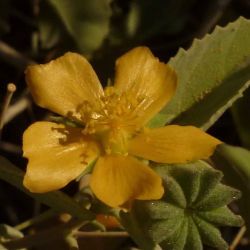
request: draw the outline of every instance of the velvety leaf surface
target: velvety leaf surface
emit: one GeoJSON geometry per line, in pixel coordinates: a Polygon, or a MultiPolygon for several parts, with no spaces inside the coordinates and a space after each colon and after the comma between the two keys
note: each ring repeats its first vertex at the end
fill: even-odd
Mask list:
{"type": "MultiPolygon", "coordinates": [[[[207,129],[221,116],[226,109],[230,107],[235,100],[242,96],[245,89],[249,86],[250,72],[250,21],[240,17],[239,19],[223,28],[217,27],[212,33],[207,35],[201,40],[195,40],[192,45],[187,51],[180,49],[176,56],[170,60],[170,64],[177,72],[179,82],[175,96],[169,104],[161,111],[161,122],[185,125],[193,125],[207,129]],[[166,119],[162,119],[163,114],[166,119]]],[[[159,123],[156,125],[163,125],[159,123]]]]}
{"type": "Polygon", "coordinates": [[[203,249],[203,244],[221,249],[227,249],[227,243],[222,239],[218,226],[241,226],[243,222],[242,218],[232,213],[226,205],[240,196],[240,192],[237,190],[220,183],[222,177],[222,173],[212,168],[206,163],[202,161],[198,161],[190,164],[168,165],[160,165],[155,168],[158,173],[162,176],[165,190],[165,195],[161,200],[153,201],[136,201],[134,204],[130,213],[121,213],[121,219],[123,224],[133,238],[142,249],[152,249],[149,244],[159,244],[163,249],[172,250],[172,249],[179,250],[198,250],[203,249]],[[141,244],[142,236],[146,237],[147,241],[146,245],[141,244]],[[133,233],[136,227],[136,234],[133,233]]]}

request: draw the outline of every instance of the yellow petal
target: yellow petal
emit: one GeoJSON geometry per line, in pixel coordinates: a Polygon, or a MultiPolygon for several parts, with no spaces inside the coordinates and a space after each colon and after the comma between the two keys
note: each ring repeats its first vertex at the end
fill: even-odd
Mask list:
{"type": "Polygon", "coordinates": [[[117,207],[122,205],[135,199],[147,200],[156,199],[160,199],[164,192],[162,185],[162,181],[160,177],[149,167],[133,157],[117,155],[108,155],[110,156],[100,157],[97,162],[94,168],[91,178],[90,182],[90,186],[97,198],[106,204],[112,207],[117,207]]]}
{"type": "Polygon", "coordinates": [[[145,130],[145,132],[138,135],[131,140],[129,144],[129,153],[150,160],[161,163],[184,163],[189,161],[193,161],[201,159],[205,159],[212,155],[217,145],[221,143],[219,140],[211,136],[199,129],[195,127],[191,126],[184,126],[170,125],[168,126],[149,130],[145,130]]]}
{"type": "Polygon", "coordinates": [[[55,60],[52,61],[47,64],[35,65],[29,66],[26,70],[26,80],[33,97],[37,104],[54,112],[64,116],[72,114],[78,118],[80,117],[77,111],[84,101],[88,101],[92,105],[99,105],[100,97],[103,93],[102,87],[92,67],[84,57],[78,54],[69,52],[55,60]]]}
{"type": "Polygon", "coordinates": [[[32,192],[41,193],[59,189],[63,187],[80,175],[87,165],[96,159],[98,152],[97,146],[91,141],[83,137],[79,129],[66,127],[55,123],[47,122],[36,122],[29,127],[25,132],[23,136],[23,146],[24,156],[29,160],[26,173],[24,179],[24,186],[32,192]]]}
{"type": "Polygon", "coordinates": [[[147,47],[138,47],[121,56],[116,62],[115,88],[122,93],[125,93],[135,100],[139,100],[138,104],[135,110],[136,119],[132,122],[139,126],[146,124],[151,118],[163,108],[171,98],[175,92],[177,81],[177,77],[174,71],[167,65],[159,61],[151,52],[147,47]]]}

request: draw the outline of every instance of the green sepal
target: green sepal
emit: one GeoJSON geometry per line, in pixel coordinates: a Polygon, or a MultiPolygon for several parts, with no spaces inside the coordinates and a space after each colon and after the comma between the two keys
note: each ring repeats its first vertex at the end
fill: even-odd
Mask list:
{"type": "Polygon", "coordinates": [[[193,215],[192,217],[195,224],[198,230],[200,236],[203,243],[212,247],[223,250],[227,250],[228,248],[228,246],[221,236],[219,229],[217,229],[215,225],[204,220],[198,216],[197,215],[193,215]]]}
{"type": "Polygon", "coordinates": [[[201,211],[208,211],[222,206],[226,204],[229,204],[231,201],[239,199],[241,197],[241,193],[240,191],[230,187],[222,184],[218,184],[214,190],[207,196],[197,201],[192,205],[193,207],[194,208],[201,211]]]}
{"type": "Polygon", "coordinates": [[[132,237],[142,249],[151,249],[149,242],[153,246],[159,244],[163,249],[172,250],[198,250],[203,249],[203,244],[222,249],[227,249],[227,243],[222,239],[218,226],[241,226],[243,222],[242,218],[232,213],[226,205],[240,197],[240,192],[233,188],[224,185],[220,183],[223,176],[222,172],[215,170],[206,163],[202,161],[198,161],[190,164],[166,165],[159,165],[154,168],[162,176],[165,193],[161,200],[149,201],[135,201],[133,205],[132,210],[128,213],[121,212],[121,221],[132,237]]]}
{"type": "Polygon", "coordinates": [[[202,240],[199,233],[198,229],[193,219],[194,218],[190,218],[192,217],[188,218],[188,231],[185,243],[186,243],[184,249],[186,250],[190,249],[197,250],[202,250],[203,248],[202,240]]]}
{"type": "Polygon", "coordinates": [[[172,233],[170,237],[169,237],[161,243],[162,248],[165,249],[170,249],[174,250],[183,249],[184,245],[185,247],[186,237],[187,237],[189,228],[188,227],[188,219],[185,219],[179,223],[178,222],[178,226],[172,230],[172,233]]]}
{"type": "Polygon", "coordinates": [[[207,221],[212,223],[217,224],[221,226],[242,226],[242,220],[241,216],[236,215],[226,206],[218,208],[209,211],[205,211],[197,212],[197,215],[207,221]]]}

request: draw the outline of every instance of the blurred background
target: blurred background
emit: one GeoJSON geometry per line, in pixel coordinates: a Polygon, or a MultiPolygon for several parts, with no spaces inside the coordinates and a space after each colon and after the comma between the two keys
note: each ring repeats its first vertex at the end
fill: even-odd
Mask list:
{"type": "MultiPolygon", "coordinates": [[[[0,97],[2,102],[6,93],[7,83],[12,82],[16,84],[17,88],[12,100],[7,114],[0,144],[1,154],[25,171],[26,161],[22,156],[22,135],[25,129],[36,120],[42,120],[49,116],[48,111],[41,109],[34,104],[27,90],[24,78],[24,70],[28,64],[47,62],[54,58],[59,56],[68,51],[74,51],[85,55],[91,62],[104,86],[114,72],[114,64],[116,58],[135,46],[142,45],[148,46],[162,61],[167,62],[170,57],[174,56],[180,47],[186,49],[190,47],[194,38],[201,38],[212,31],[216,25],[224,26],[230,22],[236,20],[240,15],[250,19],[250,0],[212,0],[208,1],[190,0],[86,0],[0,0],[0,97]]],[[[236,103],[232,109],[226,112],[209,132],[225,142],[250,148],[250,120],[246,118],[246,112],[250,106],[250,91],[242,99],[236,103]]],[[[43,207],[36,203],[30,198],[13,187],[0,180],[0,223],[15,225],[38,213],[43,207]]],[[[74,193],[75,187],[73,183],[64,190],[69,193],[74,193]]]]}

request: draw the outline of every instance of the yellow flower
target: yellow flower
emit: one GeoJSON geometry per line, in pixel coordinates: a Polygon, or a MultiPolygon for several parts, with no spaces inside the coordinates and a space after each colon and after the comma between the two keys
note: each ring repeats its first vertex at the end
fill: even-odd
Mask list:
{"type": "Polygon", "coordinates": [[[104,90],[91,66],[85,58],[75,53],[67,53],[63,56],[44,65],[29,66],[26,71],[26,79],[31,92],[37,104],[54,112],[73,120],[82,125],[82,127],[69,127],[65,125],[51,122],[37,122],[31,125],[25,132],[23,138],[23,147],[24,155],[29,161],[23,185],[33,192],[42,193],[62,188],[80,175],[89,164],[95,163],[90,182],[90,186],[95,196],[108,205],[114,207],[121,206],[135,199],[143,200],[160,199],[164,192],[161,179],[141,158],[161,163],[182,163],[207,158],[212,154],[219,141],[197,128],[190,126],[182,126],[172,125],[152,129],[146,128],[147,123],[162,109],[175,93],[177,78],[175,72],[167,65],[156,59],[147,47],[138,47],[121,56],[116,62],[116,69],[113,87],[108,87],[104,90]]]}

